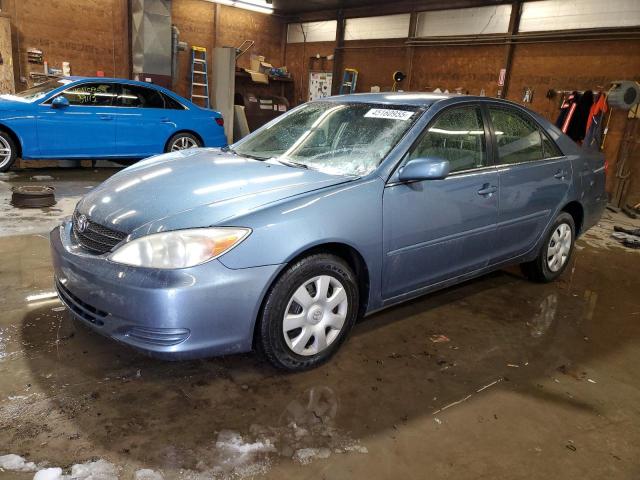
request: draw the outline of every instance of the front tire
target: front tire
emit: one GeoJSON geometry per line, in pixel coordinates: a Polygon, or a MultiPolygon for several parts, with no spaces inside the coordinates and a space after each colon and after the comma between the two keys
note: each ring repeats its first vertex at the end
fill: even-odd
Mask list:
{"type": "Polygon", "coordinates": [[[315,367],[331,358],[345,340],[355,321],[359,310],[359,293],[356,277],[349,265],[338,257],[327,254],[316,254],[304,258],[291,265],[275,283],[267,294],[259,327],[257,341],[259,349],[275,367],[290,371],[301,371],[315,367]]]}
{"type": "Polygon", "coordinates": [[[12,138],[6,132],[0,131],[0,172],[5,172],[9,170],[14,163],[17,157],[17,151],[16,146],[12,138]]]}
{"type": "Polygon", "coordinates": [[[165,152],[171,152],[193,148],[197,148],[202,147],[202,142],[195,135],[185,132],[175,134],[175,135],[170,138],[165,149],[165,152]]]}
{"type": "Polygon", "coordinates": [[[552,281],[559,277],[564,271],[569,263],[574,248],[575,238],[575,223],[572,216],[565,212],[561,212],[557,217],[546,235],[537,258],[530,262],[521,264],[521,269],[524,275],[531,280],[541,283],[547,283],[552,281]]]}

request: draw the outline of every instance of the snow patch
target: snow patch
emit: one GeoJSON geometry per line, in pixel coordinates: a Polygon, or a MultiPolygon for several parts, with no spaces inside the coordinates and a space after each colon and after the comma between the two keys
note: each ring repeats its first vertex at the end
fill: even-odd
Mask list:
{"type": "Polygon", "coordinates": [[[162,474],[153,470],[149,469],[142,469],[135,472],[134,480],[165,480],[162,474]]]}
{"type": "Polygon", "coordinates": [[[48,468],[40,470],[34,476],[33,480],[58,480],[62,479],[62,469],[58,467],[48,468]]]}
{"type": "Polygon", "coordinates": [[[293,460],[303,465],[309,464],[316,459],[327,459],[331,455],[331,451],[327,448],[303,448],[296,451],[293,456],[293,460]]]}
{"type": "MultiPolygon", "coordinates": [[[[101,459],[96,461],[73,465],[70,474],[63,474],[63,470],[58,467],[42,469],[36,473],[33,480],[118,480],[118,470],[116,466],[104,460],[101,459]]],[[[142,480],[157,480],[152,478],[146,479],[142,480]]]]}
{"type": "Polygon", "coordinates": [[[28,472],[37,470],[36,465],[32,462],[28,462],[22,457],[18,455],[14,454],[8,454],[0,456],[0,471],[4,470],[13,471],[19,471],[28,472]]]}

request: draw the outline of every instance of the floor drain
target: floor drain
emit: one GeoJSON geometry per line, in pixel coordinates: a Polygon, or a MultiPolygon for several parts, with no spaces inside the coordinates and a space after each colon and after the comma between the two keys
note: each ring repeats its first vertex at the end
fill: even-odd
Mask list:
{"type": "Polygon", "coordinates": [[[54,192],[54,187],[50,186],[17,186],[12,188],[12,193],[11,204],[16,207],[25,208],[36,208],[49,207],[55,205],[56,203],[54,192]]]}

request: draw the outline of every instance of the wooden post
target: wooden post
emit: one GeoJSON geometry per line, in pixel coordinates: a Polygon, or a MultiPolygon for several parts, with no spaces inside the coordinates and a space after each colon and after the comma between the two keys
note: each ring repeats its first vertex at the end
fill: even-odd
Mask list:
{"type": "Polygon", "coordinates": [[[343,59],[344,51],[343,49],[344,45],[345,21],[343,9],[339,9],[337,15],[336,46],[334,50],[333,72],[332,85],[332,94],[335,95],[339,93],[340,86],[342,82],[343,59]]]}
{"type": "Polygon", "coordinates": [[[508,91],[511,74],[514,50],[513,35],[518,33],[521,11],[521,1],[517,1],[512,4],[511,14],[509,24],[507,47],[507,52],[506,52],[504,65],[505,71],[504,85],[502,87],[502,93],[501,98],[507,98],[508,91]]]}

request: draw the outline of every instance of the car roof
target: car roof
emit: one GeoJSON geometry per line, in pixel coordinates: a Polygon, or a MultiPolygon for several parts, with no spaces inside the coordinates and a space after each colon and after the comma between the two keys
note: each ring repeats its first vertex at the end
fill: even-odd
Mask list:
{"type": "Polygon", "coordinates": [[[148,82],[144,82],[122,78],[108,77],[102,77],[80,76],[70,76],[61,78],[76,82],[75,81],[87,80],[92,81],[105,81],[117,83],[134,83],[132,84],[159,86],[148,82]]]}
{"type": "Polygon", "coordinates": [[[418,92],[382,92],[378,93],[362,93],[332,96],[321,99],[320,101],[329,101],[351,103],[368,103],[390,105],[424,107],[428,107],[438,102],[446,100],[459,101],[486,101],[497,102],[510,105],[514,105],[523,108],[519,104],[506,100],[492,97],[480,96],[474,96],[461,94],[418,92]]]}
{"type": "Polygon", "coordinates": [[[159,85],[148,82],[145,82],[123,78],[105,77],[96,77],[74,76],[67,76],[60,79],[69,80],[73,82],[82,81],[93,81],[106,82],[127,84],[131,84],[146,87],[150,87],[169,92],[174,93],[159,85]]]}

